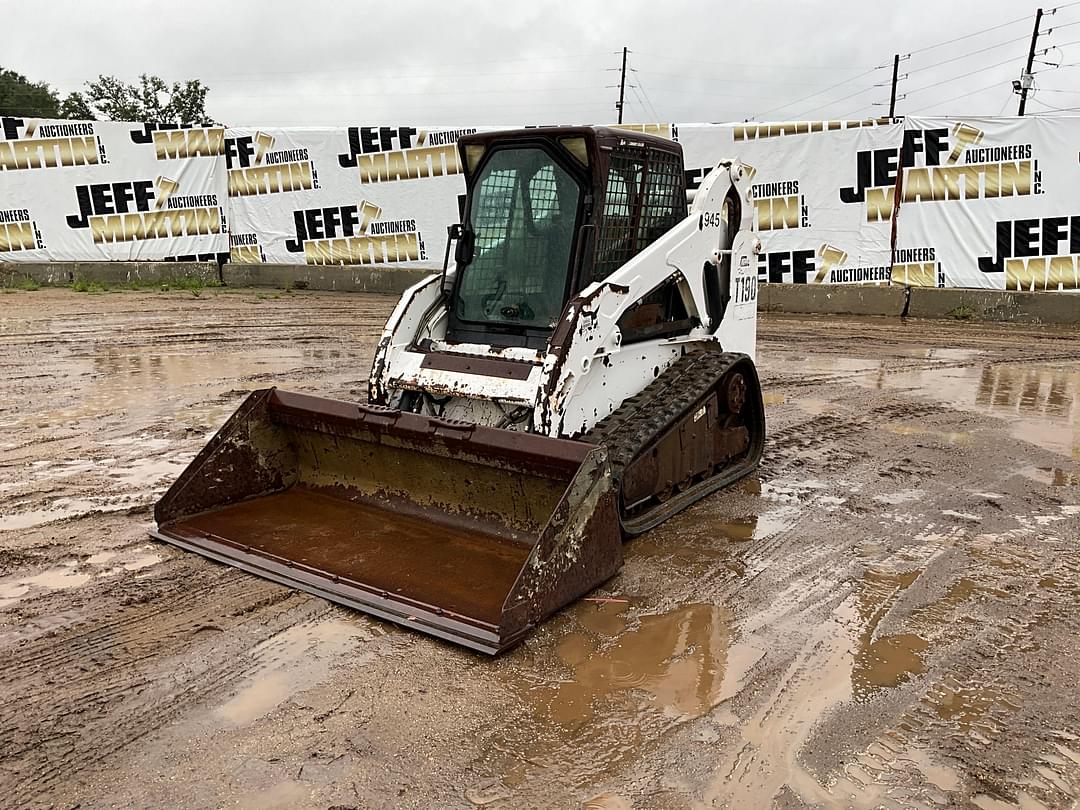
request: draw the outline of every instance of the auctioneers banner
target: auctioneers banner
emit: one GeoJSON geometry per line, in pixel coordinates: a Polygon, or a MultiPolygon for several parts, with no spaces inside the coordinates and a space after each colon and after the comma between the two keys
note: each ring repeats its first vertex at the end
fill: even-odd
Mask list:
{"type": "Polygon", "coordinates": [[[78,122],[2,117],[0,127],[0,261],[153,260],[211,257],[227,250],[226,193],[223,153],[225,134],[223,127],[184,127],[112,122],[78,122]]]}
{"type": "Polygon", "coordinates": [[[888,193],[899,196],[897,262],[893,272],[893,283],[1022,290],[1077,291],[1080,284],[1080,118],[1039,116],[1020,118],[907,118],[899,160],[904,172],[899,185],[888,193]]]}
{"type": "Polygon", "coordinates": [[[861,194],[860,177],[853,155],[864,153],[895,152],[903,133],[903,124],[873,120],[724,124],[686,124],[674,126],[672,134],[683,144],[689,187],[694,188],[720,158],[737,158],[751,169],[756,223],[764,249],[759,257],[759,279],[775,283],[889,283],[891,259],[891,224],[888,217],[872,220],[844,200],[861,194]]]}
{"type": "Polygon", "coordinates": [[[366,264],[442,267],[447,226],[459,220],[459,196],[465,193],[457,147],[458,136],[478,130],[397,126],[388,127],[228,129],[225,156],[228,172],[231,261],[241,263],[366,264]]]}
{"type": "MultiPolygon", "coordinates": [[[[458,221],[464,190],[455,142],[467,129],[413,126],[257,129],[39,120],[0,117],[0,261],[226,259],[238,262],[441,266],[448,225],[458,221]]],[[[694,188],[719,159],[738,157],[754,171],[755,219],[764,247],[758,272],[764,281],[798,283],[872,283],[1065,291],[1080,289],[1080,212],[1074,204],[1080,184],[1080,116],[1022,118],[908,119],[769,123],[628,125],[625,129],[671,137],[683,143],[689,187],[694,188]]]]}

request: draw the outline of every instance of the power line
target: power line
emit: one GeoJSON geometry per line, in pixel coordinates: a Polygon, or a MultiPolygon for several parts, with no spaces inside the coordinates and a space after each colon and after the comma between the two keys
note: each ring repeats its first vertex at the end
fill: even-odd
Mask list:
{"type": "Polygon", "coordinates": [[[1060,29],[1065,28],[1071,27],[1076,25],[1080,25],[1080,21],[1071,22],[1059,25],[1055,25],[1048,28],[1045,32],[1041,32],[1041,35],[1050,35],[1055,31],[1060,29]]]}
{"type": "Polygon", "coordinates": [[[1010,91],[1000,109],[997,115],[998,117],[1002,116],[1006,108],[1014,93],[1010,89],[1010,91]]]}
{"type": "Polygon", "coordinates": [[[662,120],[651,101],[641,79],[641,74],[637,69],[631,67],[631,71],[635,74],[642,95],[649,108],[651,109],[653,118],[656,123],[660,123],[662,120]]]}
{"type": "Polygon", "coordinates": [[[740,77],[733,77],[730,73],[725,75],[717,75],[695,74],[691,77],[686,74],[677,74],[653,71],[649,70],[650,76],[658,76],[682,79],[684,81],[690,78],[702,80],[713,79],[721,79],[729,81],[736,81],[740,84],[760,84],[781,85],[790,86],[794,85],[811,86],[816,86],[817,82],[805,82],[781,80],[755,79],[747,79],[740,77]]]}
{"type": "Polygon", "coordinates": [[[866,92],[870,89],[874,89],[872,86],[871,88],[867,88],[837,99],[832,100],[807,110],[803,110],[801,114],[804,115],[817,111],[831,104],[835,104],[848,99],[853,98],[866,92]]]}
{"type": "MultiPolygon", "coordinates": [[[[674,88],[663,86],[659,88],[658,93],[668,94],[687,95],[697,97],[739,99],[749,99],[776,98],[776,96],[770,96],[760,93],[727,93],[702,90],[691,88],[674,88]]],[[[875,86],[867,85],[862,89],[871,89],[875,86]]]]}
{"type": "MultiPolygon", "coordinates": [[[[496,95],[502,94],[511,95],[520,95],[520,88],[506,88],[502,89],[482,90],[476,89],[457,91],[441,91],[394,92],[393,96],[453,96],[496,95]]],[[[279,94],[272,94],[260,93],[256,94],[223,92],[214,94],[214,98],[297,98],[298,94],[293,93],[279,94]]],[[[319,93],[303,92],[303,97],[354,97],[358,98],[375,97],[386,97],[386,92],[343,93],[339,92],[319,93]]],[[[600,86],[592,85],[586,86],[578,85],[567,87],[557,87],[545,88],[554,91],[569,91],[606,89],[600,86]]]]}
{"type": "Polygon", "coordinates": [[[761,67],[806,70],[827,70],[836,71],[848,69],[847,67],[831,67],[816,65],[779,65],[775,63],[720,62],[718,61],[689,59],[638,51],[634,50],[633,53],[640,56],[648,56],[667,60],[721,67],[725,66],[732,67],[761,67]]]}
{"type": "Polygon", "coordinates": [[[1003,46],[1028,39],[1027,35],[1015,38],[990,46],[937,62],[932,64],[917,68],[908,71],[909,75],[927,70],[967,58],[981,53],[999,48],[1003,46]]]}
{"type": "MultiPolygon", "coordinates": [[[[298,69],[289,70],[225,73],[211,76],[202,80],[219,82],[226,80],[230,77],[241,77],[250,76],[256,82],[269,75],[280,76],[303,75],[323,75],[331,73],[355,73],[368,70],[370,66],[358,65],[351,65],[334,68],[298,69]]],[[[449,66],[454,67],[469,65],[489,66],[509,63],[571,60],[591,57],[606,58],[606,53],[592,52],[592,53],[499,59],[472,60],[457,62],[439,62],[441,67],[449,66]]],[[[82,81],[85,77],[55,77],[53,81],[82,81]]],[[[478,73],[454,75],[477,76],[490,75],[493,71],[486,69],[478,73]]],[[[417,77],[437,77],[452,74],[438,73],[430,74],[413,74],[417,77]]],[[[409,76],[409,74],[400,74],[395,72],[388,77],[396,79],[409,76]]],[[[530,75],[537,71],[529,71],[521,75],[530,75]]],[[[408,69],[409,65],[403,65],[400,69],[408,69]]],[[[421,64],[414,67],[426,67],[421,64]]]]}
{"type": "MultiPolygon", "coordinates": [[[[1026,15],[1021,17],[986,28],[980,30],[966,35],[943,41],[917,49],[911,51],[910,55],[935,49],[967,39],[1012,25],[1022,21],[1030,20],[1030,16],[1026,15]]],[[[1063,8],[1067,6],[1061,6],[1058,8],[1063,8]]]]}
{"type": "Polygon", "coordinates": [[[1005,81],[999,79],[992,83],[947,99],[935,102],[930,102],[912,113],[918,113],[929,108],[935,107],[970,96],[1001,85],[1005,81]]]}
{"type": "MultiPolygon", "coordinates": [[[[923,53],[1030,20],[1029,15],[1012,19],[960,36],[938,42],[912,50],[906,56],[923,53]]],[[[926,66],[913,69],[898,79],[985,53],[1024,40],[1027,36],[1022,36],[947,58],[926,66]]],[[[883,68],[885,64],[877,66],[817,92],[751,117],[760,118],[770,113],[790,107],[842,86],[849,85],[857,79],[883,68]]],[[[955,76],[940,80],[909,91],[904,96],[923,91],[994,68],[1012,61],[1010,59],[955,76]]],[[[861,90],[803,111],[799,114],[807,115],[831,104],[836,104],[859,95],[866,90],[861,90]]],[[[1046,14],[1054,14],[1057,10],[1080,4],[1080,0],[1074,0],[1050,10],[1046,14]]],[[[1075,23],[1064,23],[1061,28],[1075,23]]],[[[966,93],[955,98],[961,98],[971,93],[966,93]]],[[[869,105],[863,105],[860,110],[869,105]]],[[[1060,47],[1070,43],[1063,43],[1060,47]]]]}
{"type": "Polygon", "coordinates": [[[1037,55],[1046,55],[1050,50],[1058,49],[1072,45],[1080,43],[1080,40],[1073,40],[1068,42],[1056,44],[1043,49],[1040,51],[1036,51],[1037,55]]]}
{"type": "Polygon", "coordinates": [[[991,65],[984,66],[969,72],[948,78],[926,85],[922,87],[907,91],[908,95],[922,91],[977,74],[993,68],[1013,62],[1015,58],[1011,57],[991,65]]]}
{"type": "Polygon", "coordinates": [[[847,79],[798,99],[751,116],[751,119],[757,119],[761,117],[788,107],[801,103],[821,94],[848,84],[857,79],[870,74],[883,68],[882,64],[861,72],[852,76],[847,79]]]}
{"type": "Polygon", "coordinates": [[[845,120],[857,119],[863,110],[867,110],[867,114],[873,113],[873,108],[877,103],[872,103],[870,104],[865,104],[847,113],[838,116],[838,119],[845,120]]]}
{"type": "Polygon", "coordinates": [[[1067,112],[1080,109],[1080,107],[1064,108],[1057,107],[1046,103],[1032,96],[1031,101],[1037,103],[1054,111],[1063,112],[1067,112]]]}
{"type": "MultiPolygon", "coordinates": [[[[579,69],[509,71],[493,72],[489,71],[458,73],[398,74],[383,76],[376,76],[364,77],[370,80],[374,80],[392,77],[395,81],[405,79],[483,78],[509,76],[525,76],[592,73],[598,72],[602,68],[583,68],[579,69]]],[[[228,79],[212,78],[205,81],[226,84],[260,82],[261,78],[241,79],[228,79]]],[[[316,71],[312,72],[281,73],[268,75],[323,75],[316,71]]]]}
{"type": "Polygon", "coordinates": [[[636,106],[638,106],[642,112],[643,116],[642,120],[638,123],[641,123],[655,119],[654,113],[650,111],[636,85],[628,85],[636,100],[636,106]]]}

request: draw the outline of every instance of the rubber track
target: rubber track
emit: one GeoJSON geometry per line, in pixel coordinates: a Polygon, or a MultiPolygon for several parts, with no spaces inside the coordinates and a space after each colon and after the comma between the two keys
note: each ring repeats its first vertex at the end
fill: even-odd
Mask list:
{"type": "Polygon", "coordinates": [[[623,404],[584,435],[583,440],[606,446],[613,475],[617,482],[621,480],[623,470],[661,435],[678,422],[716,383],[735,364],[745,359],[746,355],[696,347],[678,359],[655,380],[638,394],[625,400],[623,404]]]}

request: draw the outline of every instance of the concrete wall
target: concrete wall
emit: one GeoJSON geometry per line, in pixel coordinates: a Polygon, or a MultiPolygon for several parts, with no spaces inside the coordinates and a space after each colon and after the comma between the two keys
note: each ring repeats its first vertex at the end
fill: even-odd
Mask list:
{"type": "Polygon", "coordinates": [[[907,316],[918,318],[952,318],[962,320],[978,320],[1041,324],[1080,324],[1080,295],[1063,293],[959,289],[914,288],[910,289],[910,300],[907,316]]]}
{"type": "MultiPolygon", "coordinates": [[[[1032,293],[995,290],[888,286],[761,284],[759,288],[759,312],[825,315],[829,314],[1012,322],[1030,324],[1080,324],[1080,294],[1045,292],[1032,293]]],[[[220,268],[213,262],[60,262],[52,263],[0,263],[0,287],[17,285],[21,279],[30,278],[40,284],[66,286],[80,279],[109,285],[137,282],[151,284],[196,277],[208,284],[223,282],[225,286],[398,294],[435,271],[389,266],[316,266],[269,264],[226,264],[220,268]]]]}
{"type": "Polygon", "coordinates": [[[763,284],[759,286],[759,311],[783,313],[872,315],[900,317],[903,313],[907,302],[906,288],[897,286],[882,286],[763,284]]]}
{"type": "Polygon", "coordinates": [[[1012,322],[1030,324],[1080,324],[1080,294],[1049,292],[1026,292],[995,290],[888,286],[828,285],[788,285],[764,284],[759,286],[759,311],[781,313],[867,315],[920,318],[1012,322]]]}
{"type": "Polygon", "coordinates": [[[22,279],[29,278],[43,285],[66,286],[80,279],[104,284],[147,283],[163,283],[185,278],[200,278],[205,285],[221,283],[218,265],[212,262],[103,262],[5,263],[0,263],[0,286],[10,286],[22,279]]]}
{"type": "Polygon", "coordinates": [[[398,294],[436,271],[380,266],[315,266],[272,264],[240,264],[226,263],[222,269],[223,282],[230,287],[263,287],[398,294]]]}

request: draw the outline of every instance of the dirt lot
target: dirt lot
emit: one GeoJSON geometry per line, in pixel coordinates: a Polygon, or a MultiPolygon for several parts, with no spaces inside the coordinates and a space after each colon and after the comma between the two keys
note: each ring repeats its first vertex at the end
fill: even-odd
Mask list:
{"type": "Polygon", "coordinates": [[[702,807],[1070,807],[1080,799],[1080,336],[1076,331],[879,320],[769,318],[761,323],[760,353],[770,434],[761,473],[626,546],[626,568],[597,594],[625,601],[579,602],[500,660],[484,658],[147,540],[152,503],[250,389],[273,384],[345,398],[360,398],[375,337],[394,301],[357,295],[127,292],[96,295],[46,290],[0,296],[0,807],[587,807],[597,810],[702,807]]]}

